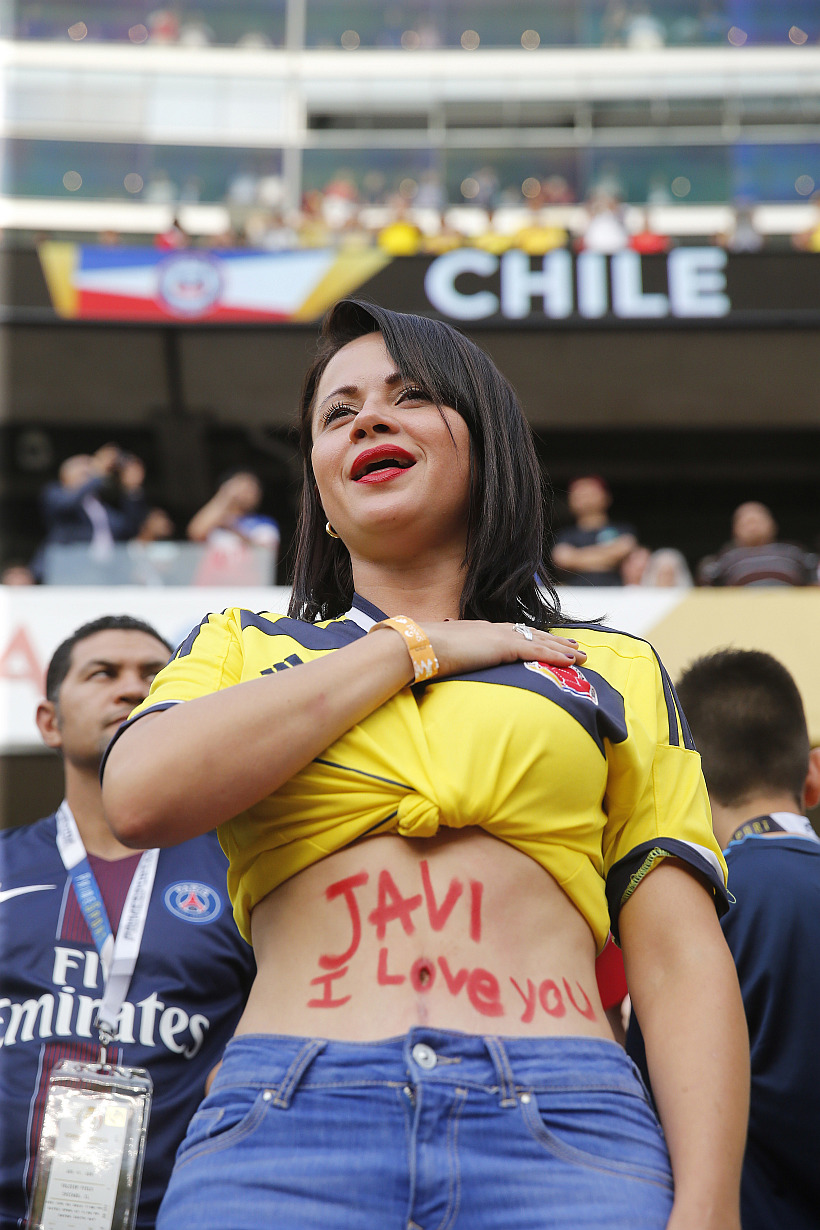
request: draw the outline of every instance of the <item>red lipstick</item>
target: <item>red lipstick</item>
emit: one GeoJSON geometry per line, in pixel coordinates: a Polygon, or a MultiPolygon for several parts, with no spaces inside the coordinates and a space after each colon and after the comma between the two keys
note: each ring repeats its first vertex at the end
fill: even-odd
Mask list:
{"type": "Polygon", "coordinates": [[[389,481],[413,466],[417,460],[408,451],[394,445],[384,444],[365,450],[357,456],[351,469],[351,479],[356,482],[372,484],[389,481]]]}

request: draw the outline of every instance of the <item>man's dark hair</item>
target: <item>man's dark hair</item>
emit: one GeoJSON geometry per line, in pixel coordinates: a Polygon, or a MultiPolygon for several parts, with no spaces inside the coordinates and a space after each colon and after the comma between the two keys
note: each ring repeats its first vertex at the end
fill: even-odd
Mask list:
{"type": "Polygon", "coordinates": [[[702,759],[704,775],[710,795],[723,806],[733,806],[760,792],[788,792],[800,803],[807,775],[810,745],[802,700],[795,681],[783,665],[766,652],[743,650],[722,650],[699,659],[684,672],[676,688],[702,759]]]}
{"type": "Polygon", "coordinates": [[[154,638],[166,647],[170,655],[173,651],[172,647],[160,633],[148,623],[128,615],[110,615],[101,617],[82,625],[59,645],[52,657],[46,672],[46,698],[55,704],[58,700],[60,689],[70,669],[73,650],[78,643],[100,632],[109,630],[141,632],[154,638]]]}
{"type": "Polygon", "coordinates": [[[300,434],[304,478],[297,535],[290,615],[310,621],[335,617],[349,608],[354,593],[351,561],[342,541],[328,537],[311,463],[313,410],[317,386],[330,360],[349,342],[378,331],[404,380],[418,385],[439,407],[449,406],[463,418],[469,431],[471,488],[461,617],[501,621],[521,620],[544,628],[564,623],[546,559],[545,484],[529,427],[511,385],[481,349],[445,322],[393,311],[349,298],[338,302],[325,318],[315,359],[304,380],[301,403],[300,434]]]}

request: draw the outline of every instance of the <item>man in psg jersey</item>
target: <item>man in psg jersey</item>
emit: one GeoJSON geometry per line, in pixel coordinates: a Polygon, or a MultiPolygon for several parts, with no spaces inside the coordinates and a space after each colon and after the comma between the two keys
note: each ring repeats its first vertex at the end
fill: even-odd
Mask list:
{"type": "MultiPolygon", "coordinates": [[[[101,1053],[95,1021],[106,984],[104,975],[142,853],[122,846],[111,834],[102,811],[99,772],[101,756],[119,724],[147,694],[153,677],[169,658],[170,648],[152,627],[129,616],[107,616],[83,626],[58,647],[47,670],[46,697],[37,708],[37,723],[45,745],[62,754],[66,794],[57,814],[0,835],[0,1230],[16,1230],[25,1220],[50,1071],[64,1058],[96,1063],[101,1053]],[[108,924],[108,939],[99,934],[99,917],[108,924]],[[71,850],[79,850],[83,861],[72,866],[71,850]]],[[[141,1230],[152,1228],[177,1147],[203,1093],[207,1073],[218,1063],[242,1009],[254,973],[252,951],[235,929],[225,886],[226,862],[213,832],[159,852],[136,964],[117,1016],[117,1035],[108,1049],[108,1062],[148,1069],[154,1084],[137,1226],[141,1230]]]]}
{"type": "MultiPolygon", "coordinates": [[[[742,1176],[741,1213],[743,1230],[816,1230],[820,1216],[820,1168],[817,1163],[817,1143],[820,1138],[820,1049],[817,1038],[820,1007],[820,842],[804,812],[820,802],[820,748],[810,749],[802,701],[792,676],[774,657],[758,651],[724,650],[699,659],[683,675],[676,688],[701,757],[713,814],[714,831],[724,851],[735,902],[721,921],[738,973],[750,1035],[751,1069],[750,1122],[742,1176]]],[[[631,1024],[627,1049],[641,1062],[638,1034],[631,1024]]]]}

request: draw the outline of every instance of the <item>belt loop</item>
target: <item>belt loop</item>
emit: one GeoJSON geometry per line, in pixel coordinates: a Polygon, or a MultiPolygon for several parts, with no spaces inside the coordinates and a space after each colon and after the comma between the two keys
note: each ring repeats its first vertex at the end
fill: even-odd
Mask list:
{"type": "Polygon", "coordinates": [[[284,1109],[288,1108],[294,1092],[306,1070],[315,1057],[324,1050],[327,1045],[327,1040],[311,1040],[302,1047],[289,1067],[277,1091],[273,1104],[278,1107],[284,1109]]]}
{"type": "Polygon", "coordinates": [[[515,1082],[507,1054],[502,1041],[499,1037],[491,1036],[484,1036],[483,1040],[492,1060],[500,1086],[500,1107],[513,1107],[517,1105],[515,1093],[515,1082]]]}

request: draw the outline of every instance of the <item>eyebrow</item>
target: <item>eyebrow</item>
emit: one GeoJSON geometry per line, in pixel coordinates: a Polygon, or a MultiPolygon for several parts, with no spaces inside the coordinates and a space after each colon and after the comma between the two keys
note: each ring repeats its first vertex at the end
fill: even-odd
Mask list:
{"type": "MultiPolygon", "coordinates": [[[[360,386],[353,384],[349,384],[338,387],[330,392],[326,396],[317,406],[317,410],[333,397],[338,396],[348,396],[353,397],[359,392],[360,386]]],[[[391,388],[402,382],[404,378],[400,372],[397,370],[384,378],[384,383],[387,387],[391,388]]]]}
{"type": "MultiPolygon", "coordinates": [[[[123,663],[119,661],[103,658],[99,658],[88,661],[81,669],[83,673],[101,668],[122,669],[123,663]]],[[[145,661],[138,664],[138,669],[143,670],[149,670],[162,669],[166,664],[166,659],[158,659],[145,661]]]]}

